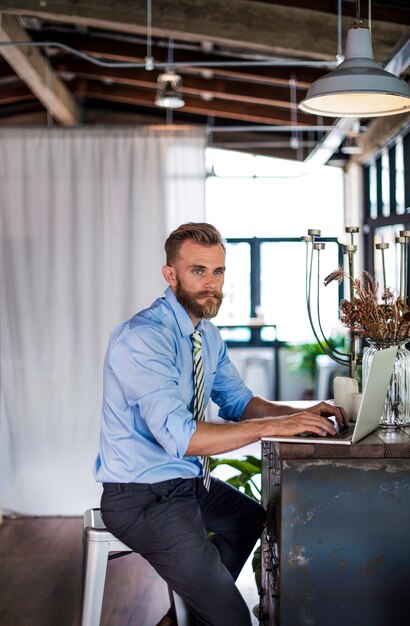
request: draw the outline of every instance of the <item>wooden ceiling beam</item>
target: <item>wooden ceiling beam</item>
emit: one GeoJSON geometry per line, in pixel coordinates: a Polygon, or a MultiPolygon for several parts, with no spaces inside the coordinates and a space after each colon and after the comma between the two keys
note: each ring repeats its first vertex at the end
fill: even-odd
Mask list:
{"type": "MultiPolygon", "coordinates": [[[[322,76],[325,70],[320,68],[299,66],[233,67],[222,66],[218,67],[205,66],[201,67],[190,67],[190,63],[202,62],[206,63],[236,60],[233,57],[182,50],[176,44],[174,51],[174,60],[179,63],[186,63],[186,66],[178,67],[178,72],[182,74],[201,75],[218,78],[227,78],[248,83],[285,86],[289,86],[289,78],[293,73],[298,89],[308,89],[313,81],[322,76]]],[[[143,63],[147,52],[146,46],[128,41],[114,40],[98,36],[69,33],[48,30],[46,33],[33,31],[32,36],[35,41],[55,41],[66,45],[94,57],[108,61],[114,61],[143,63]]],[[[153,45],[153,54],[155,61],[161,63],[166,62],[167,53],[165,48],[153,45]]],[[[76,58],[67,54],[66,58],[68,63],[76,58]]]]}
{"type": "Polygon", "coordinates": [[[84,109],[83,117],[84,124],[88,124],[96,125],[100,124],[109,125],[129,125],[133,126],[138,125],[153,125],[164,124],[166,115],[164,110],[160,110],[149,112],[141,112],[138,108],[131,111],[119,109],[106,109],[89,106],[84,109]]]}
{"type": "Polygon", "coordinates": [[[34,100],[35,97],[31,91],[24,82],[20,82],[13,84],[7,85],[7,88],[0,89],[0,105],[7,105],[7,104],[20,102],[28,100],[34,100]]]}
{"type": "Polygon", "coordinates": [[[9,64],[1,58],[1,54],[0,56],[0,84],[6,83],[12,81],[12,82],[21,80],[16,76],[16,75],[15,71],[11,68],[9,64]]]}
{"type": "MultiPolygon", "coordinates": [[[[242,103],[215,100],[207,101],[197,98],[184,96],[185,106],[180,110],[184,113],[192,113],[203,116],[212,116],[229,120],[235,120],[259,124],[283,125],[291,123],[291,116],[290,112],[266,106],[242,103]]],[[[154,94],[147,91],[137,90],[128,86],[112,85],[105,85],[100,82],[81,79],[71,82],[71,89],[82,98],[89,98],[139,106],[152,107],[154,102],[154,94]]],[[[299,114],[297,125],[312,124],[312,115],[299,114]]]]}
{"type": "Polygon", "coordinates": [[[0,108],[0,127],[17,126],[47,126],[47,112],[43,110],[27,111],[17,112],[12,115],[7,115],[6,117],[2,117],[2,112],[0,108]]]}
{"type": "Polygon", "coordinates": [[[222,78],[226,78],[240,82],[245,82],[249,84],[257,84],[277,86],[289,86],[289,79],[293,75],[298,89],[302,89],[307,90],[314,81],[322,76],[328,70],[297,66],[288,67],[282,66],[250,67],[232,67],[190,68],[188,65],[177,69],[182,74],[205,75],[211,77],[222,78]]]}
{"type": "MultiPolygon", "coordinates": [[[[209,79],[192,76],[184,76],[182,94],[202,97],[206,99],[217,98],[223,100],[257,104],[281,108],[289,110],[296,107],[291,102],[290,91],[289,87],[279,87],[252,85],[219,79],[209,79]]],[[[57,60],[54,67],[62,76],[73,74],[78,77],[94,80],[100,80],[108,84],[114,83],[155,90],[157,89],[157,79],[160,72],[152,71],[148,72],[143,69],[112,69],[101,67],[85,62],[72,62],[68,64],[61,63],[57,60]]],[[[297,101],[302,100],[306,90],[297,92],[297,101]]]]}
{"type": "Polygon", "coordinates": [[[395,135],[410,122],[410,111],[402,114],[393,116],[387,116],[375,119],[370,123],[365,133],[363,133],[360,140],[363,147],[362,153],[351,157],[349,164],[356,162],[361,164],[365,163],[386,144],[391,137],[395,135]]]}
{"type": "MultiPolygon", "coordinates": [[[[395,6],[390,2],[385,1],[383,5],[379,2],[372,2],[372,19],[379,21],[402,23],[410,24],[410,8],[405,6],[395,6]]],[[[289,6],[314,10],[337,15],[338,7],[338,3],[333,0],[248,0],[252,2],[256,1],[269,4],[273,4],[289,6]]],[[[356,4],[355,0],[342,0],[342,14],[351,18],[355,18],[356,14],[356,4]]],[[[361,2],[361,16],[364,20],[368,18],[368,2],[361,2]]]]}
{"type": "MultiPolygon", "coordinates": [[[[281,55],[334,60],[337,52],[337,16],[312,10],[244,0],[200,0],[156,0],[153,7],[152,28],[154,36],[172,36],[177,39],[192,41],[207,41],[222,45],[262,51],[281,55]]],[[[53,21],[72,23],[82,26],[132,33],[146,33],[147,11],[146,3],[127,0],[116,2],[109,0],[91,0],[79,2],[75,0],[49,0],[42,2],[36,0],[12,0],[2,2],[2,10],[19,15],[33,15],[53,21]]],[[[372,20],[372,37],[376,58],[385,60],[398,38],[406,31],[406,25],[399,23],[388,23],[372,20]]],[[[352,18],[343,18],[343,29],[350,27],[352,18]]]]}
{"type": "MultiPolygon", "coordinates": [[[[37,48],[9,46],[0,46],[0,52],[16,73],[58,122],[62,124],[71,125],[77,124],[79,120],[79,111],[77,103],[63,82],[59,80],[50,66],[37,48]]],[[[21,41],[29,42],[31,40],[19,24],[16,18],[10,15],[0,14],[0,41],[6,42],[21,41]]]]}

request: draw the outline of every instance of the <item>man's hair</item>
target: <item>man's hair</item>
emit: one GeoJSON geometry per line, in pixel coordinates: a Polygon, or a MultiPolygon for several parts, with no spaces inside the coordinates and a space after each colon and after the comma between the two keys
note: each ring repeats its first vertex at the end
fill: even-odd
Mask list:
{"type": "Polygon", "coordinates": [[[206,223],[198,223],[190,222],[181,225],[170,234],[165,243],[166,261],[167,265],[171,265],[175,260],[184,241],[190,240],[206,246],[219,245],[226,251],[224,240],[219,232],[213,225],[206,223]]]}

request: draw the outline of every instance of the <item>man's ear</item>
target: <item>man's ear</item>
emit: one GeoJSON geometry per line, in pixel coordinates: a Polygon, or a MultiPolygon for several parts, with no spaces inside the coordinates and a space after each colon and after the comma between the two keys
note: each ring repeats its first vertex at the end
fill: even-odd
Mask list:
{"type": "Polygon", "coordinates": [[[175,270],[172,266],[164,265],[162,269],[162,273],[165,279],[171,287],[172,286],[176,286],[177,283],[175,270]]]}

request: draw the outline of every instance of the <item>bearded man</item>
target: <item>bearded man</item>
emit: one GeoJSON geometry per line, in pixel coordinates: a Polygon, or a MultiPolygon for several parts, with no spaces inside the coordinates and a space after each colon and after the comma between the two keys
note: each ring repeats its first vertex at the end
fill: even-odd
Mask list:
{"type": "MultiPolygon", "coordinates": [[[[104,386],[100,451],[95,464],[94,477],[104,485],[100,511],[106,527],[119,539],[146,559],[178,595],[185,599],[200,626],[251,626],[250,612],[234,583],[263,529],[265,513],[260,505],[229,485],[209,476],[208,456],[236,449],[270,435],[293,435],[304,432],[320,435],[335,434],[333,426],[323,415],[334,415],[341,424],[345,417],[338,408],[322,403],[303,411],[254,396],[244,383],[231,361],[219,331],[208,319],[216,315],[221,304],[225,269],[225,245],[220,233],[211,224],[187,223],[172,232],[165,243],[166,263],[161,272],[169,285],[164,296],[117,328],[111,335],[104,366],[104,386]],[[210,397],[217,404],[223,423],[206,423],[204,411],[210,397]]],[[[172,605],[159,624],[171,626],[177,622],[172,605]]]]}

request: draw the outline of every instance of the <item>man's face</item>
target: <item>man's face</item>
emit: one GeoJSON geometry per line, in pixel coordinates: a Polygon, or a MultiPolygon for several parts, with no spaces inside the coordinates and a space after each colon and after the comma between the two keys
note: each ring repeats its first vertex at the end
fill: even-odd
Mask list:
{"type": "Polygon", "coordinates": [[[216,316],[222,303],[222,287],[224,282],[225,264],[225,254],[221,245],[204,246],[188,239],[182,245],[178,255],[172,267],[166,265],[163,270],[165,278],[171,286],[178,300],[187,311],[195,325],[202,318],[208,319],[216,316]]]}

